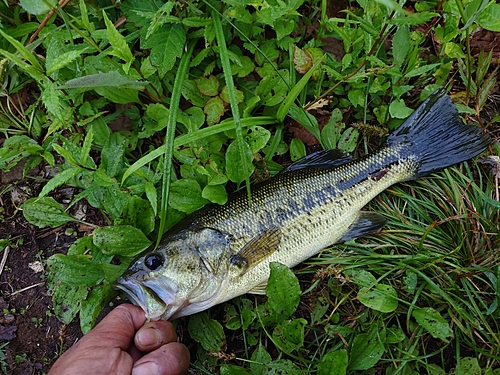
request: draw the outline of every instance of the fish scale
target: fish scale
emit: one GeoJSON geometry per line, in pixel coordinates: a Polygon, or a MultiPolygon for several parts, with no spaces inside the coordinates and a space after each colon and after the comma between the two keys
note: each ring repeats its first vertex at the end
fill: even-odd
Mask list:
{"type": "Polygon", "coordinates": [[[384,145],[374,153],[357,160],[338,151],[326,150],[309,155],[293,164],[273,178],[252,187],[250,200],[245,192],[233,194],[224,206],[210,205],[187,217],[167,232],[157,248],[138,259],[118,281],[118,288],[124,291],[134,303],[142,307],[150,320],[171,319],[195,313],[248,292],[263,293],[269,274],[269,264],[274,261],[292,267],[314,255],[330,245],[378,231],[385,225],[383,215],[360,210],[372,199],[391,185],[428,175],[435,171],[469,159],[480,154],[492,141],[479,127],[462,125],[458,120],[458,114],[451,100],[441,89],[434,93],[394,132],[388,137],[384,145]]]}

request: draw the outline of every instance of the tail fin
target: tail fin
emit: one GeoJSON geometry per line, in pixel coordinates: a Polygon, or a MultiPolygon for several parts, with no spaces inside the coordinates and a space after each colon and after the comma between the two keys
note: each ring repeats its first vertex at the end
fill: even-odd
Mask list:
{"type": "Polygon", "coordinates": [[[388,137],[386,141],[387,147],[401,147],[401,158],[410,157],[416,158],[419,167],[415,178],[427,175],[436,171],[472,158],[481,153],[491,142],[491,138],[479,127],[471,125],[464,125],[459,122],[457,109],[443,89],[438,89],[425,100],[401,126],[388,137]]]}

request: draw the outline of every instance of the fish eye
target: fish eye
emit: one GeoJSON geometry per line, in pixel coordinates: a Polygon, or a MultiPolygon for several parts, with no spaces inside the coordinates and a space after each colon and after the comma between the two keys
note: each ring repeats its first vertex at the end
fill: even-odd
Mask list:
{"type": "Polygon", "coordinates": [[[152,271],[156,270],[157,269],[161,266],[162,266],[164,261],[162,256],[158,254],[150,254],[145,258],[144,263],[146,267],[152,271]]]}

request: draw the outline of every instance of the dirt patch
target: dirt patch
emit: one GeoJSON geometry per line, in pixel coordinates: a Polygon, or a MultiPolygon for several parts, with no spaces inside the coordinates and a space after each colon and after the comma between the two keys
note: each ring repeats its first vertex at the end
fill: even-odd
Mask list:
{"type": "Polygon", "coordinates": [[[78,236],[78,226],[60,227],[56,229],[40,229],[32,227],[24,218],[16,203],[19,192],[23,192],[37,190],[32,180],[25,179],[11,185],[3,184],[0,202],[3,211],[0,218],[0,239],[9,239],[12,245],[0,253],[0,258],[5,258],[5,262],[0,278],[1,306],[0,317],[0,331],[7,334],[0,337],[0,345],[8,341],[8,345],[2,349],[6,357],[0,365],[7,374],[40,374],[48,372],[55,359],[77,340],[82,335],[77,322],[67,326],[60,322],[51,312],[51,298],[46,294],[44,261],[55,252],[65,252],[78,236]],[[77,235],[65,235],[70,232],[77,235]]]}

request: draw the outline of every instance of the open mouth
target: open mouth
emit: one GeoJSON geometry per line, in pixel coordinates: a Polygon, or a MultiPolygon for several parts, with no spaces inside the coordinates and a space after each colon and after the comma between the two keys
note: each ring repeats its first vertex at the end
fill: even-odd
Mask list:
{"type": "Polygon", "coordinates": [[[139,282],[133,278],[129,277],[122,277],[117,281],[116,288],[124,292],[132,303],[138,306],[144,310],[146,317],[150,320],[168,319],[177,309],[174,304],[177,288],[162,277],[155,280],[143,280],[139,282]]]}

